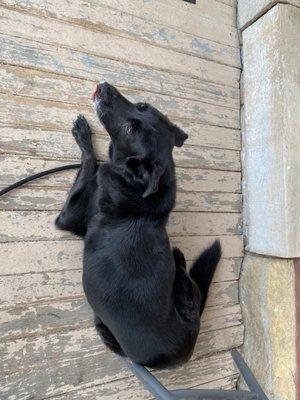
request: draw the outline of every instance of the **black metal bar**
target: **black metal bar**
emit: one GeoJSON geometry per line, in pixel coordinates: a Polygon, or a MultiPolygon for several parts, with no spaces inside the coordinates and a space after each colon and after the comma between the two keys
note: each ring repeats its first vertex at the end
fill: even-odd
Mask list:
{"type": "Polygon", "coordinates": [[[251,392],[257,394],[258,398],[258,400],[268,400],[267,396],[266,396],[261,387],[257,381],[254,375],[249,368],[238,351],[234,348],[231,352],[233,358],[246,383],[249,388],[251,392]]]}
{"type": "Polygon", "coordinates": [[[192,400],[258,400],[257,395],[252,393],[248,391],[226,390],[216,390],[194,389],[181,389],[177,390],[172,390],[171,392],[177,399],[192,400]]]}
{"type": "Polygon", "coordinates": [[[149,390],[154,397],[159,400],[174,400],[178,399],[187,400],[268,400],[268,399],[254,376],[238,351],[234,349],[231,353],[235,362],[250,390],[251,391],[235,390],[217,390],[195,389],[189,389],[167,390],[146,368],[127,359],[125,361],[131,370],[141,382],[145,388],[149,390]]]}
{"type": "Polygon", "coordinates": [[[140,365],[127,360],[128,366],[132,371],[138,378],[144,386],[144,387],[148,389],[155,398],[161,400],[176,400],[176,397],[169,392],[148,370],[144,367],[140,365]]]}

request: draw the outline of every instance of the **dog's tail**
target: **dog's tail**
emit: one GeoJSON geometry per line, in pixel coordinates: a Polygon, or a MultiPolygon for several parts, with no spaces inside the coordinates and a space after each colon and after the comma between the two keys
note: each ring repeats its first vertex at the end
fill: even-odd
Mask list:
{"type": "Polygon", "coordinates": [[[195,281],[202,295],[202,299],[200,309],[200,317],[203,311],[207,297],[209,288],[215,271],[218,263],[221,257],[221,246],[219,240],[216,240],[211,247],[207,248],[197,259],[193,264],[191,268],[190,273],[191,278],[195,281]]]}

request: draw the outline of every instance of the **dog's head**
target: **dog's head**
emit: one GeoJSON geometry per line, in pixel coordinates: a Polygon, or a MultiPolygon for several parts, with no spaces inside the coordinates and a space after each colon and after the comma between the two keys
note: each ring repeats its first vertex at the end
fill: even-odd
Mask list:
{"type": "Polygon", "coordinates": [[[172,151],[175,146],[181,147],[188,136],[188,135],[175,125],[165,116],[152,106],[146,103],[140,103],[136,104],[132,103],[127,99],[114,87],[107,83],[102,83],[97,85],[92,95],[94,107],[101,122],[109,134],[113,144],[115,157],[119,161],[124,161],[128,172],[135,181],[148,184],[143,198],[157,191],[160,178],[170,163],[172,163],[172,151]]]}

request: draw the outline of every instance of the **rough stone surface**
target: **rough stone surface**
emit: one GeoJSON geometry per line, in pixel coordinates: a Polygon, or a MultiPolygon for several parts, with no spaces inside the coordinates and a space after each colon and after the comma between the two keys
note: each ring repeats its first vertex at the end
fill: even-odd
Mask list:
{"type": "MultiPolygon", "coordinates": [[[[277,0],[238,0],[238,25],[240,29],[244,29],[250,24],[270,9],[280,1],[277,0]]],[[[300,7],[300,0],[284,0],[279,2],[282,3],[290,4],[295,6],[300,7]]]]}
{"type": "Polygon", "coordinates": [[[300,8],[279,3],[243,32],[244,79],[245,117],[243,135],[244,150],[243,154],[244,162],[245,214],[248,233],[248,250],[256,253],[289,258],[300,256],[300,156],[300,142],[299,138],[300,124],[300,92],[299,88],[300,42],[300,8]]]}
{"type": "Polygon", "coordinates": [[[245,326],[245,340],[243,348],[245,359],[266,393],[270,400],[296,400],[295,386],[296,366],[295,329],[294,269],[293,261],[268,258],[264,257],[247,255],[244,260],[241,278],[240,288],[241,301],[245,326]]]}

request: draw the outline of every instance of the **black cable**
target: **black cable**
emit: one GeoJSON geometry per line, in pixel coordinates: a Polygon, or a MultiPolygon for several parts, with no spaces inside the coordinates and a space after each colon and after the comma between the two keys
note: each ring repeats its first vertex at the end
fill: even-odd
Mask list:
{"type": "Polygon", "coordinates": [[[25,178],[7,187],[0,191],[0,197],[10,191],[28,182],[50,174],[65,170],[72,169],[76,169],[80,168],[81,164],[69,164],[71,165],[67,165],[59,167],[58,167],[35,174],[25,178]]]}

